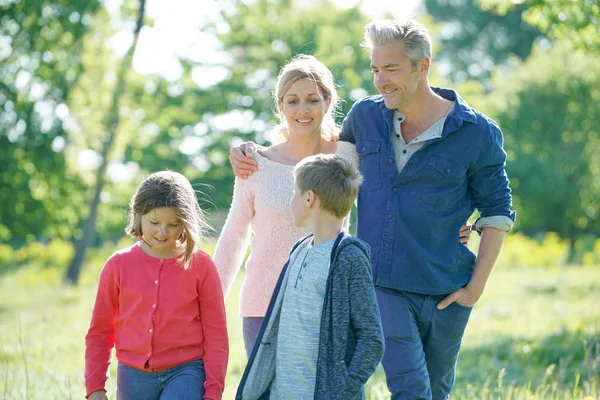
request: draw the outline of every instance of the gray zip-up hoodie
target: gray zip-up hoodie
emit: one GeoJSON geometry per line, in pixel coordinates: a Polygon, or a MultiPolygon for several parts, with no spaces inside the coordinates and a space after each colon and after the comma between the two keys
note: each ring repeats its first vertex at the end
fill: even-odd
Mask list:
{"type": "MultiPolygon", "coordinates": [[[[342,232],[338,236],[333,246],[322,314],[314,400],[354,400],[365,399],[364,384],[374,372],[383,355],[384,341],[379,311],[372,281],[369,246],[362,241],[342,232]]],[[[236,400],[269,400],[271,385],[275,376],[275,364],[279,319],[284,292],[288,278],[289,259],[283,269],[275,289],[260,332],[237,391],[236,400]]],[[[312,234],[296,242],[290,254],[303,242],[310,239],[312,234]]]]}

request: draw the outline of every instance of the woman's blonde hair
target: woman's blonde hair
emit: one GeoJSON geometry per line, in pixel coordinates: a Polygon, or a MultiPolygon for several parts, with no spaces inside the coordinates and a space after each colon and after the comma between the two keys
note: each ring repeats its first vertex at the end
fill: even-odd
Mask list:
{"type": "Polygon", "coordinates": [[[327,111],[322,123],[322,137],[331,141],[338,141],[340,128],[334,120],[339,108],[339,98],[337,93],[333,76],[330,70],[321,62],[313,56],[309,55],[299,54],[289,61],[282,69],[278,77],[273,94],[276,107],[276,114],[280,122],[274,129],[274,143],[280,143],[288,140],[289,136],[289,129],[282,111],[278,105],[293,83],[301,79],[308,79],[316,83],[321,91],[325,100],[330,99],[330,103],[327,111]]]}
{"type": "Polygon", "coordinates": [[[166,207],[172,208],[175,214],[182,224],[183,228],[179,241],[185,245],[185,251],[181,262],[184,269],[189,269],[192,256],[199,243],[204,237],[207,231],[211,229],[206,220],[205,215],[198,203],[195,191],[189,181],[181,174],[170,171],[161,171],[151,175],[144,180],[131,200],[129,206],[129,220],[125,232],[130,236],[144,242],[141,222],[142,216],[156,208],[166,207]]]}

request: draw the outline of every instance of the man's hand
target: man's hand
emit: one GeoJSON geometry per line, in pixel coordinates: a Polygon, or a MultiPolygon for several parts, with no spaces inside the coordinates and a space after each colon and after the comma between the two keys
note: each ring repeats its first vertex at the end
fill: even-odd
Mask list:
{"type": "Polygon", "coordinates": [[[235,176],[242,179],[245,179],[257,170],[257,163],[252,159],[252,155],[257,148],[256,144],[252,142],[246,142],[238,146],[230,148],[229,159],[235,176]]]}
{"type": "Polygon", "coordinates": [[[450,294],[437,304],[437,310],[442,310],[444,309],[454,302],[466,307],[473,307],[477,302],[482,294],[482,292],[471,288],[467,285],[466,287],[461,288],[457,291],[450,294]]]}
{"type": "Polygon", "coordinates": [[[468,222],[460,228],[459,233],[459,238],[462,245],[468,246],[470,236],[472,229],[472,225],[468,222]]]}
{"type": "Polygon", "coordinates": [[[108,400],[108,398],[105,391],[101,390],[94,392],[88,397],[88,400],[108,400]]]}
{"type": "Polygon", "coordinates": [[[481,232],[481,237],[477,256],[471,277],[467,285],[455,292],[450,294],[439,303],[436,307],[441,310],[447,307],[454,302],[467,307],[472,307],[478,301],[484,290],[488,279],[500,252],[506,233],[505,231],[491,227],[484,227],[481,232]]]}

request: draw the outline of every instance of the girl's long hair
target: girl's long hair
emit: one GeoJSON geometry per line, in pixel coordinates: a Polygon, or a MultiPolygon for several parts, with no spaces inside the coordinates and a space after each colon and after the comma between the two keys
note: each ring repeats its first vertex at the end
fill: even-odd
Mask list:
{"type": "Polygon", "coordinates": [[[211,228],[207,222],[205,214],[199,206],[195,191],[188,180],[181,174],[170,171],[161,171],[151,175],[144,180],[131,200],[129,206],[129,221],[124,231],[130,236],[148,244],[144,239],[141,224],[142,216],[156,208],[165,207],[172,208],[176,215],[183,225],[183,229],[179,241],[185,245],[184,255],[181,261],[184,269],[189,269],[193,253],[206,234],[211,228]]]}

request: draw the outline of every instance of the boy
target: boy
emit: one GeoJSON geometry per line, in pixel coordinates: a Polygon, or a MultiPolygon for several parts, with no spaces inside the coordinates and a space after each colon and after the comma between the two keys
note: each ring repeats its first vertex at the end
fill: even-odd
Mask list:
{"type": "Polygon", "coordinates": [[[371,276],[370,253],[368,245],[342,231],[342,223],[355,201],[362,178],[358,170],[337,155],[316,155],[304,159],[295,167],[295,187],[291,205],[296,226],[307,228],[313,233],[295,243],[274,291],[265,319],[238,389],[236,400],[282,399],[351,400],[365,399],[363,386],[381,360],[384,341],[376,298],[371,276]]]}

